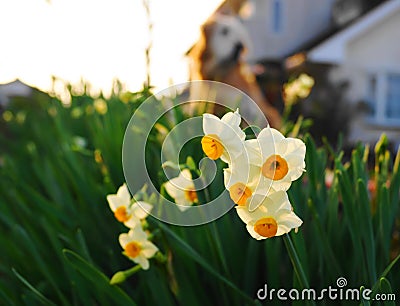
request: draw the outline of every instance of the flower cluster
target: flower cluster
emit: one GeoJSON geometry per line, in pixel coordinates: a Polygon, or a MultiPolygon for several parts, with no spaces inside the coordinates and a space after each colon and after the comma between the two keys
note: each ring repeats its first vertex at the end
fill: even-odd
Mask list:
{"type": "Polygon", "coordinates": [[[183,212],[195,203],[197,203],[198,199],[197,195],[190,171],[191,170],[185,169],[180,172],[179,176],[172,179],[165,183],[165,188],[169,195],[175,199],[175,202],[180,210],[183,212]]]}
{"type": "Polygon", "coordinates": [[[314,79],[306,74],[301,74],[299,77],[283,85],[283,95],[285,103],[290,105],[296,103],[300,99],[304,99],[308,97],[314,85],[314,79]]]}
{"type": "Polygon", "coordinates": [[[142,269],[147,270],[149,267],[149,259],[155,255],[158,249],[149,239],[149,234],[143,230],[142,225],[143,222],[152,208],[152,205],[144,201],[136,202],[133,200],[125,183],[118,189],[117,194],[112,194],[107,196],[107,200],[112,211],[116,219],[130,229],[128,233],[122,233],[119,237],[119,242],[122,248],[124,249],[123,254],[136,263],[140,265],[142,269]]]}
{"type": "Polygon", "coordinates": [[[245,140],[246,136],[240,127],[241,117],[238,111],[226,113],[221,119],[211,114],[203,114],[203,130],[205,135],[201,142],[204,153],[212,160],[220,159],[228,164],[228,168],[224,170],[224,184],[236,206],[236,210],[240,218],[246,225],[247,230],[253,238],[258,240],[286,234],[292,229],[298,228],[302,223],[301,219],[294,213],[286,192],[291,187],[291,182],[299,178],[305,170],[305,155],[306,149],[305,145],[300,139],[286,138],[277,130],[270,128],[262,129],[256,139],[245,140]]]}

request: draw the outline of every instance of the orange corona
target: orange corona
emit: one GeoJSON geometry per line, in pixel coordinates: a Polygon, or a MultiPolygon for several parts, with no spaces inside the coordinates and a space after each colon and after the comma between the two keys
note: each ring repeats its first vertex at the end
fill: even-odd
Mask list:
{"type": "Polygon", "coordinates": [[[217,135],[211,134],[204,136],[201,141],[203,151],[209,158],[215,160],[221,157],[221,156],[223,152],[223,147],[221,143],[220,139],[217,135]]]}
{"type": "Polygon", "coordinates": [[[280,180],[284,178],[287,174],[289,169],[288,170],[288,165],[286,160],[279,155],[272,155],[266,160],[262,166],[262,174],[267,178],[274,180],[280,180]]]}
{"type": "Polygon", "coordinates": [[[129,220],[130,219],[130,215],[128,213],[126,209],[126,207],[121,206],[117,208],[114,213],[115,218],[120,222],[125,222],[129,220]]]}
{"type": "Polygon", "coordinates": [[[137,257],[140,253],[141,249],[141,247],[138,243],[134,242],[129,242],[125,247],[125,252],[128,257],[133,258],[137,257]]]}
{"type": "Polygon", "coordinates": [[[254,228],[255,232],[264,237],[268,238],[273,237],[276,235],[278,227],[276,222],[274,218],[269,217],[267,218],[263,218],[259,220],[255,223],[254,228]]]}
{"type": "Polygon", "coordinates": [[[244,184],[239,182],[231,186],[229,189],[230,196],[233,201],[240,206],[244,206],[245,205],[248,198],[252,196],[252,191],[244,184]]]}

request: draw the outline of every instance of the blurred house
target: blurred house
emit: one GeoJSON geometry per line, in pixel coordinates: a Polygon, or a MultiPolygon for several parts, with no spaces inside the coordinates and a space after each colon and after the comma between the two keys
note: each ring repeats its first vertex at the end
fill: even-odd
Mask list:
{"type": "MultiPolygon", "coordinates": [[[[250,8],[250,13],[241,17],[250,36],[252,44],[249,49],[247,59],[250,64],[254,64],[262,65],[263,69],[260,69],[258,80],[266,95],[269,101],[279,109],[283,110],[283,103],[281,95],[282,84],[288,79],[284,65],[286,57],[295,53],[308,42],[322,35],[329,32],[332,27],[332,10],[335,0],[250,0],[246,3],[250,8]]],[[[300,58],[301,63],[305,60],[300,58]]]]}
{"type": "MultiPolygon", "coordinates": [[[[281,87],[291,73],[307,72],[316,78],[316,85],[310,100],[314,99],[312,106],[304,105],[305,109],[313,107],[315,112],[321,119],[316,129],[323,134],[329,134],[329,130],[334,129],[333,135],[347,130],[347,140],[351,143],[358,141],[373,143],[377,141],[381,133],[385,132],[396,147],[400,142],[400,0],[247,0],[235,5],[234,13],[238,13],[249,33],[252,43],[247,59],[250,64],[263,64],[259,76],[259,81],[265,90],[268,99],[276,105],[280,103],[282,108],[281,87]]],[[[226,0],[222,7],[229,7],[232,1],[226,0]]]]}
{"type": "Polygon", "coordinates": [[[33,90],[33,88],[17,79],[13,81],[5,84],[0,84],[0,108],[5,108],[9,103],[11,98],[18,96],[27,97],[31,95],[33,90]]]}
{"type": "Polygon", "coordinates": [[[400,0],[391,0],[383,3],[356,20],[348,26],[311,48],[307,53],[307,60],[312,63],[328,64],[334,67],[329,71],[329,78],[334,82],[345,79],[349,80],[349,85],[346,96],[347,100],[355,106],[355,112],[350,123],[348,139],[351,143],[359,140],[372,143],[376,141],[381,133],[385,132],[396,147],[400,144],[400,0]]]}
{"type": "Polygon", "coordinates": [[[252,44],[248,57],[249,62],[271,61],[281,61],[294,52],[306,42],[313,39],[322,33],[329,30],[331,25],[331,13],[334,0],[250,0],[251,13],[247,16],[243,16],[243,22],[251,38],[252,44]]]}

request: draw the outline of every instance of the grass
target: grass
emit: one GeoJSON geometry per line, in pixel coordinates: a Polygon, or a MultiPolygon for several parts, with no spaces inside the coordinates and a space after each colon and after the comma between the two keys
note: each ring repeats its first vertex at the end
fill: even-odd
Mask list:
{"type": "MultiPolygon", "coordinates": [[[[285,246],[289,241],[293,244],[305,278],[312,288],[320,289],[335,285],[338,277],[346,277],[349,288],[370,288],[377,292],[394,291],[399,299],[400,276],[398,263],[400,222],[399,198],[400,182],[400,153],[391,157],[384,136],[373,152],[362,144],[354,148],[350,161],[344,161],[342,152],[327,145],[317,148],[311,136],[302,134],[299,126],[291,125],[291,130],[303,138],[307,146],[307,172],[290,188],[289,195],[296,212],[305,221],[298,233],[290,232],[290,240],[276,238],[261,242],[252,239],[239,219],[232,211],[210,224],[193,227],[181,227],[168,225],[150,217],[148,221],[155,234],[154,241],[168,258],[165,264],[152,261],[150,270],[138,272],[121,285],[111,286],[108,280],[115,272],[131,268],[133,264],[123,256],[118,241],[118,234],[127,230],[115,220],[106,201],[106,195],[115,192],[124,181],[121,157],[123,135],[128,122],[134,111],[148,96],[150,92],[130,93],[115,90],[110,98],[99,100],[84,94],[72,94],[71,107],[64,107],[57,98],[38,92],[30,99],[16,98],[1,120],[0,149],[0,245],[0,304],[11,305],[260,305],[255,301],[257,290],[267,284],[271,288],[302,288],[285,246]],[[367,161],[370,155],[374,156],[376,168],[368,169],[367,161]],[[325,183],[326,173],[332,173],[332,181],[329,187],[325,183]]],[[[153,129],[147,151],[156,154],[161,146],[160,129],[153,129]]],[[[156,178],[154,183],[160,187],[166,177],[160,174],[160,160],[152,159],[150,170],[156,178]]],[[[191,146],[186,146],[184,152],[196,161],[201,157],[194,141],[191,146]]],[[[174,125],[162,117],[159,128],[170,130],[174,125]]],[[[179,121],[185,119],[184,113],[174,112],[179,121]]],[[[209,189],[212,198],[221,188],[209,189]]],[[[278,305],[280,301],[276,299],[271,303],[278,305]]],[[[317,304],[329,304],[328,300],[317,304]]]]}

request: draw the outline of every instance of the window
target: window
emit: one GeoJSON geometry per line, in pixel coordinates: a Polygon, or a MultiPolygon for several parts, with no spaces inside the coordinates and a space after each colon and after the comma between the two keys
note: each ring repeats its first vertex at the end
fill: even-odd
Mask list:
{"type": "Polygon", "coordinates": [[[367,94],[369,103],[371,108],[371,119],[378,124],[387,125],[393,125],[400,126],[400,73],[395,73],[379,72],[370,76],[368,80],[368,90],[367,94]]]}
{"type": "Polygon", "coordinates": [[[368,89],[367,100],[370,111],[369,113],[372,117],[376,112],[376,94],[377,80],[375,75],[371,75],[369,78],[368,83],[368,89]]]}
{"type": "Polygon", "coordinates": [[[281,0],[273,0],[272,7],[272,14],[273,14],[272,19],[273,25],[272,23],[273,31],[276,33],[278,33],[282,31],[282,4],[281,0]]]}
{"type": "Polygon", "coordinates": [[[389,74],[388,76],[387,85],[387,89],[386,110],[386,116],[389,118],[400,119],[400,74],[389,74]]]}

